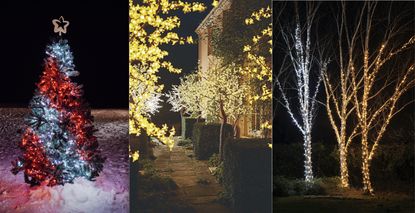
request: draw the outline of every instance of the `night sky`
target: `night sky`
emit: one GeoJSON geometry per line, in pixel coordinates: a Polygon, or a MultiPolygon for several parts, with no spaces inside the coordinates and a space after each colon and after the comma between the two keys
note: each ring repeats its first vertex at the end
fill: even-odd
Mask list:
{"type": "Polygon", "coordinates": [[[46,46],[57,34],[53,33],[52,19],[62,16],[69,21],[68,33],[62,37],[68,39],[73,53],[76,70],[80,71],[80,76],[73,78],[74,81],[84,85],[85,99],[94,108],[128,108],[128,1],[113,0],[89,1],[28,1],[2,1],[0,8],[0,24],[1,28],[0,41],[0,68],[1,72],[0,83],[0,106],[12,106],[27,107],[35,89],[35,85],[38,81],[43,70],[43,61],[46,55],[45,50],[46,46]]]}

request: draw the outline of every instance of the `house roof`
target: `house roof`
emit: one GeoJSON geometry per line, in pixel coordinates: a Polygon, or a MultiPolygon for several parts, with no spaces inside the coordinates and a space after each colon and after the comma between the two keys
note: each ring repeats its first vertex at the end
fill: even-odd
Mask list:
{"type": "Polygon", "coordinates": [[[206,28],[214,18],[215,18],[220,14],[224,11],[222,10],[228,9],[228,7],[231,3],[232,0],[219,0],[219,1],[218,5],[211,10],[208,14],[202,21],[196,29],[195,32],[198,34],[200,34],[202,29],[206,28]]]}

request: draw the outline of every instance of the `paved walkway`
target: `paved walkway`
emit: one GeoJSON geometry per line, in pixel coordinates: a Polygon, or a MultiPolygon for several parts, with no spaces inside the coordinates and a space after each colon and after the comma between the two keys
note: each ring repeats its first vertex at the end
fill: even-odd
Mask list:
{"type": "Polygon", "coordinates": [[[199,161],[194,158],[194,154],[192,149],[176,146],[171,153],[166,146],[156,146],[154,149],[154,154],[157,158],[155,161],[155,168],[160,171],[161,175],[169,176],[175,181],[178,186],[177,193],[177,198],[184,201],[193,208],[195,212],[218,213],[224,213],[231,212],[231,210],[217,202],[218,194],[223,190],[214,177],[209,172],[206,161],[199,161]]]}

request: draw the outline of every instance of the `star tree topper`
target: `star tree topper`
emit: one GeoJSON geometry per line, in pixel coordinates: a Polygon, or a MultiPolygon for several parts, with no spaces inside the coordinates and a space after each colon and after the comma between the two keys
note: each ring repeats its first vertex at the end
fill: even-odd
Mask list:
{"type": "Polygon", "coordinates": [[[60,18],[58,19],[53,19],[52,22],[54,26],[54,31],[55,33],[59,33],[59,35],[60,37],[63,32],[65,34],[67,32],[67,28],[69,24],[69,21],[65,21],[63,17],[64,16],[60,16],[60,18]]]}

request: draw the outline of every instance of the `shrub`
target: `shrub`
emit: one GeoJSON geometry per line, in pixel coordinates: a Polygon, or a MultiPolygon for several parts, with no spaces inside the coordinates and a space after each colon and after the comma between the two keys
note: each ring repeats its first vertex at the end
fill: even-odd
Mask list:
{"type": "Polygon", "coordinates": [[[211,167],[218,167],[221,163],[221,161],[218,154],[214,153],[209,159],[208,161],[208,165],[211,167]]]}
{"type": "Polygon", "coordinates": [[[183,116],[182,119],[182,137],[185,139],[192,138],[193,127],[197,120],[196,118],[186,117],[183,116]]]}
{"type": "Polygon", "coordinates": [[[293,186],[292,187],[292,182],[290,181],[286,178],[282,176],[275,176],[273,179],[273,195],[280,197],[289,196],[290,194],[290,190],[292,190],[293,186]]]}
{"type": "Polygon", "coordinates": [[[289,179],[282,176],[275,176],[273,180],[274,188],[273,194],[278,197],[291,196],[298,195],[296,196],[307,195],[324,195],[328,193],[326,192],[333,191],[338,191],[338,186],[340,183],[339,177],[321,178],[315,178],[313,183],[307,183],[302,179],[289,179]]]}
{"type": "MultiPolygon", "coordinates": [[[[195,155],[198,160],[206,160],[215,153],[218,153],[219,149],[219,144],[220,128],[221,124],[216,123],[212,124],[196,123],[193,129],[193,148],[195,155]]],[[[231,125],[225,123],[224,130],[224,138],[231,137],[233,136],[233,129],[231,125]]]]}
{"type": "Polygon", "coordinates": [[[181,146],[188,147],[192,145],[192,141],[189,139],[179,139],[177,143],[178,146],[181,146]]]}
{"type": "MultiPolygon", "coordinates": [[[[389,143],[379,144],[371,164],[371,176],[375,190],[400,190],[404,188],[408,188],[413,189],[414,177],[414,148],[413,143],[399,143],[395,142],[389,143]]],[[[283,144],[273,143],[273,156],[274,160],[273,167],[274,176],[283,176],[290,179],[303,179],[304,163],[303,147],[301,143],[283,144]]],[[[332,177],[340,175],[339,168],[339,159],[337,147],[321,143],[313,143],[312,148],[313,171],[315,177],[332,177]]],[[[349,148],[348,159],[349,179],[351,186],[359,188],[362,187],[362,174],[361,169],[362,165],[360,144],[353,142],[349,148]]]]}
{"type": "Polygon", "coordinates": [[[271,191],[271,180],[272,176],[271,171],[271,149],[267,146],[271,141],[267,139],[229,139],[225,142],[224,157],[223,183],[225,194],[230,194],[230,202],[234,207],[237,212],[270,212],[272,192],[271,191]]]}
{"type": "MultiPolygon", "coordinates": [[[[300,179],[304,177],[304,154],[303,145],[299,143],[283,144],[273,143],[273,160],[274,158],[273,169],[274,175],[278,176],[282,176],[293,179],[300,179]]],[[[313,172],[315,176],[322,177],[330,177],[339,175],[339,161],[337,155],[336,157],[337,151],[333,146],[326,145],[322,143],[313,143],[312,146],[312,152],[313,172]]]]}

